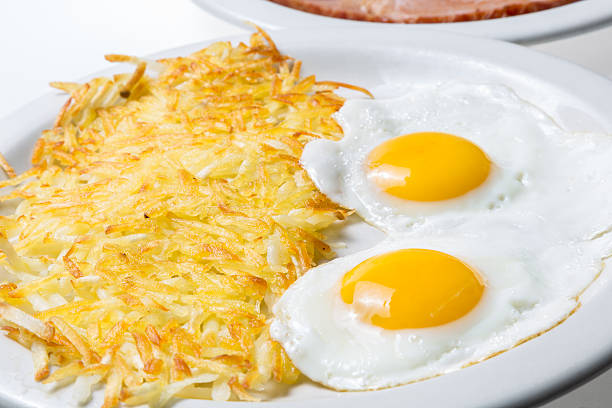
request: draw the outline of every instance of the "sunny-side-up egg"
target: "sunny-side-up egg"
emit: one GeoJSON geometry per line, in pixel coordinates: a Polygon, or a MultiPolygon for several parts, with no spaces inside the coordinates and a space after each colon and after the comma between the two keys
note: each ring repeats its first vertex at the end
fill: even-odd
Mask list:
{"type": "Polygon", "coordinates": [[[580,295],[601,272],[604,259],[612,254],[612,135],[567,133],[540,109],[521,99],[505,86],[448,84],[417,87],[398,99],[347,102],[338,115],[346,137],[339,142],[317,141],[306,146],[302,161],[320,189],[338,203],[356,210],[364,219],[388,232],[387,238],[375,247],[334,260],[310,270],[287,290],[274,307],[271,335],[280,342],[297,367],[311,379],[338,390],[362,390],[393,386],[449,372],[504,351],[555,326],[579,306],[580,295]]]}
{"type": "Polygon", "coordinates": [[[490,210],[503,206],[523,190],[534,167],[539,162],[538,151],[547,149],[550,120],[505,87],[454,83],[445,85],[416,87],[400,98],[381,100],[349,100],[336,116],[344,131],[344,138],[339,141],[317,140],[306,145],[301,161],[318,188],[335,202],[355,210],[367,221],[387,231],[402,230],[428,216],[445,217],[490,210]]]}
{"type": "Polygon", "coordinates": [[[370,249],[337,259],[310,270],[288,289],[274,307],[275,316],[270,329],[271,335],[280,342],[295,365],[310,379],[338,390],[366,390],[394,386],[451,372],[513,347],[529,337],[544,332],[566,318],[579,305],[576,297],[598,274],[602,268],[601,255],[611,247],[602,243],[557,243],[524,236],[520,227],[509,229],[487,217],[470,227],[481,227],[486,233],[455,231],[429,236],[406,236],[389,238],[370,249]]]}

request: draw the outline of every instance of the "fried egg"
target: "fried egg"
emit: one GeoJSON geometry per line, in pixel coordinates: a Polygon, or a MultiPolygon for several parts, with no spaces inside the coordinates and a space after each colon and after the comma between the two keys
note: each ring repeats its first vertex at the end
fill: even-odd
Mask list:
{"type": "Polygon", "coordinates": [[[416,87],[403,97],[379,101],[349,100],[337,115],[346,135],[340,142],[318,141],[308,144],[301,160],[318,187],[333,200],[356,211],[370,223],[387,232],[386,239],[374,247],[341,257],[310,270],[286,291],[274,307],[270,334],[282,344],[294,364],[312,380],[338,390],[364,390],[395,386],[451,372],[507,350],[554,327],[578,308],[581,294],[601,272],[604,259],[612,255],[612,135],[572,133],[562,129],[543,111],[518,97],[509,87],[492,85],[448,84],[416,87]]]}
{"type": "Polygon", "coordinates": [[[389,238],[373,248],[331,261],[309,271],[288,289],[274,307],[271,335],[280,342],[295,365],[310,379],[339,390],[369,390],[399,385],[454,371],[508,349],[551,328],[571,314],[579,304],[577,296],[601,271],[603,253],[609,253],[610,242],[596,241],[554,243],[550,237],[526,236],[521,226],[495,221],[490,215],[464,229],[425,236],[421,234],[389,238]]]}
{"type": "Polygon", "coordinates": [[[419,222],[434,218],[463,216],[497,209],[515,200],[529,184],[529,179],[541,160],[539,153],[548,151],[558,134],[549,117],[522,100],[506,87],[454,83],[442,85],[415,87],[402,97],[382,100],[348,100],[336,116],[346,135],[341,141],[317,140],[307,145],[301,158],[302,163],[319,189],[337,203],[356,210],[365,220],[386,231],[404,230],[419,222]]]}

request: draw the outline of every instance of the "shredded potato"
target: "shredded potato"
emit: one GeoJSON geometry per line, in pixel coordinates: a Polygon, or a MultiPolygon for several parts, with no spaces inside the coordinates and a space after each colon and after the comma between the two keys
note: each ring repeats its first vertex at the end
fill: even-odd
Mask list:
{"type": "Polygon", "coordinates": [[[104,407],[148,403],[159,407],[174,397],[255,400],[252,391],[261,391],[270,380],[291,383],[300,374],[268,332],[269,309],[274,300],[318,259],[333,255],[319,231],[349,214],[319,193],[298,162],[306,142],[318,138],[339,139],[343,133],[331,115],[343,105],[343,99],[332,91],[341,86],[367,91],[336,82],[317,82],[313,76],[300,78],[300,62],[281,54],[266,34],[260,30],[251,36],[250,45],[219,42],[189,56],[154,61],[115,55],[106,59],[136,64],[135,73],[95,79],[85,84],[59,82],[52,85],[71,94],[51,129],[45,131],[35,146],[32,169],[17,176],[3,159],[0,164],[9,177],[0,184],[7,191],[1,201],[18,203],[12,215],[0,217],[0,264],[4,282],[0,286],[0,315],[6,335],[32,350],[36,379],[44,382],[75,381],[77,401],[83,403],[90,398],[91,389],[99,383],[105,391],[104,407]]]}

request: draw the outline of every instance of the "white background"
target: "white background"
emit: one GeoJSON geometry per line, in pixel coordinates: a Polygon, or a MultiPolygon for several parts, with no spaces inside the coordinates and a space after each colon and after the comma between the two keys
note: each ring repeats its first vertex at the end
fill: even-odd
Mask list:
{"type": "MultiPolygon", "coordinates": [[[[0,4],[0,118],[50,90],[47,84],[53,80],[73,81],[95,71],[106,68],[109,64],[102,58],[105,53],[144,55],[161,50],[217,37],[245,33],[244,29],[226,23],[208,14],[187,0],[19,0],[15,1],[3,0],[0,4]]],[[[538,45],[533,48],[577,63],[612,79],[612,27],[579,36],[538,45]]],[[[585,385],[546,405],[545,408],[607,408],[612,406],[612,370],[585,385]]]]}

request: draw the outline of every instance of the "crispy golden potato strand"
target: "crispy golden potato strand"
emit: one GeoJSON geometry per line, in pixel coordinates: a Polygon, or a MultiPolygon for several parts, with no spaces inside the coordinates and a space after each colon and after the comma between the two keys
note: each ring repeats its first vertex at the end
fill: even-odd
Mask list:
{"type": "Polygon", "coordinates": [[[154,62],[158,76],[146,75],[147,60],[113,55],[108,59],[138,64],[135,73],[95,79],[85,84],[54,83],[71,94],[51,130],[45,131],[35,147],[32,170],[1,182],[0,186],[13,189],[2,198],[2,202],[20,201],[12,215],[0,217],[0,245],[4,284],[0,285],[0,315],[6,334],[32,350],[37,380],[50,382],[75,378],[81,400],[87,400],[93,384],[104,382],[106,408],[120,404],[162,404],[176,397],[248,400],[269,381],[292,382],[300,374],[268,332],[269,308],[277,297],[320,258],[332,255],[319,231],[349,213],[326,199],[315,187],[298,163],[304,144],[316,138],[338,139],[343,133],[331,115],[343,105],[343,99],[332,92],[343,84],[300,77],[300,62],[281,54],[263,31],[252,34],[250,45],[219,42],[191,55],[154,62]]]}

